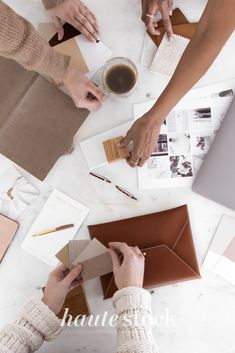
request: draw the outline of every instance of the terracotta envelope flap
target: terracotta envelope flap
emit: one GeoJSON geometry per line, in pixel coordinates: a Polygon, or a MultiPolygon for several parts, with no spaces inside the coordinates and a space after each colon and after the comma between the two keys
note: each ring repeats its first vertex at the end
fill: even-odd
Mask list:
{"type": "MultiPolygon", "coordinates": [[[[95,237],[106,245],[111,241],[118,241],[125,242],[129,245],[133,246],[137,245],[141,249],[146,249],[146,268],[144,284],[146,288],[151,288],[177,282],[200,277],[189,221],[187,206],[182,206],[177,208],[153,214],[102,224],[90,226],[88,227],[91,238],[95,237]],[[156,270],[156,268],[162,268],[163,277],[156,270]]],[[[109,274],[101,277],[101,282],[105,298],[111,297],[117,288],[112,283],[112,275],[109,274]]]]}

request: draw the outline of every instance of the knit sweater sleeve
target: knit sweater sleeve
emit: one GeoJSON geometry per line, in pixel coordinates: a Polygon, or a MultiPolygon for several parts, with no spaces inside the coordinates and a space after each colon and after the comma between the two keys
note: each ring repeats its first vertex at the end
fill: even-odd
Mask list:
{"type": "Polygon", "coordinates": [[[69,65],[70,57],[56,52],[49,45],[39,34],[29,21],[28,21],[19,15],[2,1],[0,0],[0,55],[14,60],[27,69],[39,72],[49,76],[56,81],[61,81],[65,75],[66,72],[69,65]]]}
{"type": "Polygon", "coordinates": [[[12,324],[9,325],[0,332],[0,353],[28,353],[33,352],[40,348],[44,340],[51,341],[60,334],[62,330],[61,326],[61,322],[49,308],[40,300],[32,298],[23,308],[20,318],[12,324]]]}
{"type": "Polygon", "coordinates": [[[141,288],[133,287],[128,287],[120,290],[115,293],[113,299],[113,303],[118,316],[117,333],[117,337],[118,353],[156,353],[156,346],[152,331],[152,321],[151,300],[151,296],[149,292],[141,288]]]}

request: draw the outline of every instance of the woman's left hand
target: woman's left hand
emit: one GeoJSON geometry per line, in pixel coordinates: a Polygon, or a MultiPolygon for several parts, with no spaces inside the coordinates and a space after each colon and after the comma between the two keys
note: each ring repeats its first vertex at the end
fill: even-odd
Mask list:
{"type": "Polygon", "coordinates": [[[82,283],[82,279],[80,275],[83,267],[80,265],[75,266],[70,272],[63,264],[50,273],[46,287],[44,293],[42,300],[49,308],[52,311],[57,315],[62,308],[66,297],[69,291],[70,291],[78,286],[82,283]]]}
{"type": "Polygon", "coordinates": [[[98,23],[96,18],[94,14],[79,0],[67,0],[53,8],[48,10],[48,12],[52,19],[58,33],[58,39],[60,40],[64,37],[63,21],[69,23],[78,30],[88,39],[93,42],[95,42],[100,39],[100,33],[98,23]]]}

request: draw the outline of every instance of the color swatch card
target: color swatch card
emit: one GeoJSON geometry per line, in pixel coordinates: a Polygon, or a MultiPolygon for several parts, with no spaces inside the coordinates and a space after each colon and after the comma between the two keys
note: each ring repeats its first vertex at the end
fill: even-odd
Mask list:
{"type": "Polygon", "coordinates": [[[73,239],[89,212],[88,208],[58,190],[54,190],[51,194],[43,208],[31,227],[22,244],[22,249],[37,257],[44,262],[52,266],[57,266],[58,261],[55,255],[58,251],[68,243],[68,241],[73,239]],[[68,224],[73,224],[73,227],[35,237],[34,234],[57,228],[68,224]]]}
{"type": "Polygon", "coordinates": [[[103,143],[104,142],[119,136],[125,136],[127,132],[130,128],[134,121],[130,121],[112,129],[106,131],[93,137],[83,141],[79,144],[90,169],[92,170],[103,166],[108,164],[108,162],[103,143]]]}
{"type": "MultiPolygon", "coordinates": [[[[111,57],[112,51],[101,41],[97,43],[94,43],[90,41],[81,34],[76,36],[60,43],[53,47],[59,53],[72,57],[70,62],[73,67],[78,69],[82,73],[94,72],[103,66],[107,60],[111,57]]],[[[49,39],[55,31],[53,24],[47,23],[41,23],[37,26],[39,31],[46,40],[50,40],[49,39]]]]}
{"type": "Polygon", "coordinates": [[[203,269],[210,271],[224,278],[232,284],[235,285],[235,218],[225,215],[222,218],[215,235],[210,248],[203,264],[203,269]]]}

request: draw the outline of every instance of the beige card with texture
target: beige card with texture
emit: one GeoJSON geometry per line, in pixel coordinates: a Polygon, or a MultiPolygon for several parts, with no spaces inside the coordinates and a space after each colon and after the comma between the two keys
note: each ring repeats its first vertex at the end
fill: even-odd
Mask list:
{"type": "Polygon", "coordinates": [[[70,56],[71,58],[70,64],[75,68],[77,68],[80,72],[85,73],[89,71],[88,67],[84,59],[80,49],[77,43],[75,38],[73,38],[55,46],[54,49],[58,52],[65,55],[70,56]]]}

